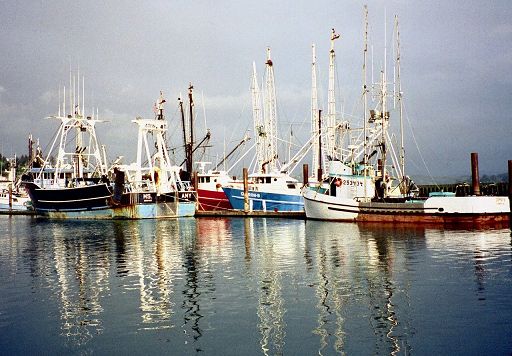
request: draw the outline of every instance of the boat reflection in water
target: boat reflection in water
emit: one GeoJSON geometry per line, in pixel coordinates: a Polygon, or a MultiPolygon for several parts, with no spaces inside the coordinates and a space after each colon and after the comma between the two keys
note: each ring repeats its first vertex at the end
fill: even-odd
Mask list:
{"type": "Polygon", "coordinates": [[[34,272],[46,278],[46,283],[51,291],[51,298],[57,300],[60,317],[60,327],[61,333],[71,345],[84,345],[97,335],[102,334],[104,327],[103,314],[104,310],[103,299],[109,294],[110,286],[110,265],[109,250],[103,238],[97,233],[101,232],[93,225],[88,226],[89,233],[85,233],[81,236],[69,236],[66,229],[75,227],[74,224],[64,224],[44,223],[36,227],[45,230],[46,238],[33,240],[35,251],[45,251],[33,256],[34,272]]]}
{"type": "MultiPolygon", "coordinates": [[[[393,354],[410,351],[407,331],[410,327],[408,319],[401,312],[402,308],[406,309],[409,302],[407,282],[402,280],[401,274],[407,271],[407,259],[397,259],[396,247],[390,237],[395,231],[365,225],[351,224],[343,224],[342,229],[338,223],[307,221],[306,226],[307,252],[311,268],[316,271],[317,277],[315,284],[317,302],[316,307],[318,315],[317,326],[313,331],[319,338],[319,354],[344,353],[356,350],[365,354],[393,354]],[[364,319],[369,323],[366,327],[360,324],[364,319]],[[353,320],[356,314],[360,320],[353,320]],[[359,342],[356,348],[353,342],[359,342]]],[[[424,239],[422,230],[407,231],[410,240],[416,243],[424,239]]],[[[401,231],[395,236],[401,236],[401,231]]]]}
{"type": "Polygon", "coordinates": [[[97,353],[108,354],[133,351],[142,345],[151,353],[189,354],[199,352],[210,354],[421,354],[451,352],[459,354],[470,349],[485,354],[490,352],[480,335],[503,351],[511,325],[510,276],[512,262],[509,231],[455,231],[408,227],[348,224],[266,218],[209,218],[166,220],[104,221],[39,221],[15,216],[0,224],[0,296],[0,347],[9,353],[37,352],[42,345],[49,345],[57,353],[97,353]],[[491,316],[504,327],[496,330],[491,322],[474,330],[466,327],[491,316]],[[32,339],[30,343],[14,342],[20,335],[32,339]],[[453,343],[454,337],[465,342],[453,343]]]}
{"type": "MultiPolygon", "coordinates": [[[[244,222],[246,246],[253,246],[258,249],[256,258],[252,259],[252,265],[247,265],[249,271],[253,271],[257,290],[257,315],[259,320],[257,325],[260,335],[260,344],[263,354],[268,355],[283,354],[286,331],[286,324],[284,320],[286,310],[282,287],[284,270],[279,266],[283,260],[282,255],[293,254],[293,247],[296,243],[295,239],[303,239],[303,234],[294,236],[293,231],[287,231],[287,234],[279,233],[279,226],[270,223],[268,219],[264,218],[259,220],[247,219],[244,222]]],[[[250,248],[246,250],[248,261],[253,252],[250,248]]]]}

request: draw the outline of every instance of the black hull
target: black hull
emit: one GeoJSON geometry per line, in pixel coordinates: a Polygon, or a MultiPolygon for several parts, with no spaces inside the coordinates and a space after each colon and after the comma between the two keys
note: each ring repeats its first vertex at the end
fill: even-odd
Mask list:
{"type": "Polygon", "coordinates": [[[189,216],[193,216],[195,212],[195,203],[197,196],[195,192],[187,191],[164,194],[159,195],[155,192],[126,192],[118,195],[116,200],[115,194],[111,188],[104,183],[81,187],[53,189],[41,189],[35,184],[26,182],[25,186],[31,198],[37,215],[53,218],[66,219],[132,219],[189,216]]]}
{"type": "Polygon", "coordinates": [[[25,183],[26,188],[36,212],[55,211],[74,211],[104,209],[109,207],[112,196],[112,192],[107,185],[103,183],[80,187],[49,189],[42,189],[32,183],[25,183]]]}

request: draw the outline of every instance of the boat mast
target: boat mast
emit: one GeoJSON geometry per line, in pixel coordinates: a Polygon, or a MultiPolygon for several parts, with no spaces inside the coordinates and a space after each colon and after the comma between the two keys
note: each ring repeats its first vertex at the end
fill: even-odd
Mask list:
{"type": "MultiPolygon", "coordinates": [[[[384,183],[386,180],[386,170],[387,148],[387,132],[389,116],[389,112],[387,110],[387,46],[387,29],[386,22],[385,20],[384,29],[384,39],[385,43],[384,50],[384,67],[381,71],[381,76],[380,101],[381,111],[380,115],[381,125],[381,141],[380,145],[381,151],[381,178],[384,183]]],[[[386,195],[386,188],[384,191],[384,198],[386,195]]]]}
{"type": "MultiPolygon", "coordinates": [[[[367,167],[368,163],[367,144],[367,121],[368,101],[367,96],[368,92],[367,83],[367,63],[368,41],[368,10],[366,4],[364,7],[364,15],[365,19],[364,30],[364,36],[363,59],[363,113],[364,111],[363,120],[363,161],[364,171],[363,175],[366,179],[368,172],[367,167]]],[[[368,180],[364,179],[364,193],[365,199],[367,196],[367,181],[368,180]]]]}
{"type": "MultiPolygon", "coordinates": [[[[318,117],[319,116],[318,107],[318,99],[317,80],[316,57],[316,49],[314,43],[312,46],[312,79],[311,102],[311,136],[319,135],[320,129],[318,117]]],[[[316,177],[316,181],[320,181],[322,177],[318,177],[318,169],[320,168],[320,164],[318,152],[320,151],[319,141],[314,139],[312,149],[312,165],[313,177],[316,177]]]]}
{"type": "Polygon", "coordinates": [[[186,130],[186,126],[184,110],[182,96],[180,93],[180,97],[178,99],[181,117],[182,125],[183,141],[185,153],[185,162],[186,162],[188,157],[187,154],[188,146],[188,142],[186,130]]]}
{"type": "Polygon", "coordinates": [[[335,149],[336,151],[335,142],[336,120],[335,86],[335,50],[334,48],[335,40],[341,36],[336,33],[333,27],[331,35],[331,45],[329,59],[329,73],[328,96],[327,128],[326,132],[327,136],[326,143],[326,148],[325,152],[327,152],[328,158],[332,160],[335,159],[335,149]]]}
{"type": "Polygon", "coordinates": [[[401,180],[402,193],[407,193],[405,187],[405,158],[404,139],[403,116],[403,110],[402,95],[401,84],[400,61],[400,43],[399,34],[398,17],[396,14],[395,17],[396,46],[396,55],[397,77],[396,79],[398,87],[398,91],[397,95],[399,106],[400,135],[400,165],[402,177],[401,180]]]}
{"type": "Polygon", "coordinates": [[[265,128],[262,116],[261,101],[261,94],[258,82],[256,69],[256,65],[253,61],[253,71],[251,87],[253,114],[254,134],[256,142],[256,156],[258,173],[261,168],[265,160],[266,134],[265,128]]]}
{"type": "Polygon", "coordinates": [[[270,172],[276,170],[277,148],[277,108],[275,86],[273,63],[271,59],[271,52],[269,47],[267,47],[266,75],[265,98],[264,123],[266,133],[268,136],[268,146],[266,150],[266,158],[267,158],[263,164],[268,164],[270,172]]]}
{"type": "Polygon", "coordinates": [[[190,122],[190,135],[187,154],[187,172],[192,175],[193,150],[194,136],[193,128],[194,126],[193,119],[193,108],[194,104],[193,99],[193,87],[191,83],[190,82],[188,95],[189,97],[189,106],[190,118],[189,116],[190,122]]]}

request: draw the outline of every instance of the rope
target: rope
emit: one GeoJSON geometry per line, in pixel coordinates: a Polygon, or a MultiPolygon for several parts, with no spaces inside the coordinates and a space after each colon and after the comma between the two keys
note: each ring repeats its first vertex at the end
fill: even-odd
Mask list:
{"type": "Polygon", "coordinates": [[[437,188],[440,189],[440,187],[435,180],[430,171],[419,148],[419,146],[413,131],[411,123],[409,119],[407,111],[404,104],[403,108],[405,113],[405,115],[406,119],[409,125],[413,140],[415,144],[420,157],[429,177],[437,188]]]}

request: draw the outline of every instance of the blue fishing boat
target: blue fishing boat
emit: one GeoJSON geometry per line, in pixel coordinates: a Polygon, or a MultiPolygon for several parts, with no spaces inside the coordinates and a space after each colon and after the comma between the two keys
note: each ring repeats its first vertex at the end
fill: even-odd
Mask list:
{"type": "MultiPolygon", "coordinates": [[[[300,212],[304,211],[304,205],[303,198],[301,194],[300,184],[297,180],[286,174],[277,172],[266,174],[255,174],[249,175],[248,192],[248,203],[247,210],[252,211],[285,212],[300,212]]],[[[223,189],[232,207],[237,210],[245,210],[244,189],[242,183],[236,182],[223,187],[223,189]]]]}

